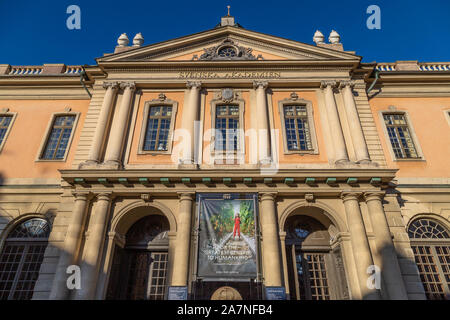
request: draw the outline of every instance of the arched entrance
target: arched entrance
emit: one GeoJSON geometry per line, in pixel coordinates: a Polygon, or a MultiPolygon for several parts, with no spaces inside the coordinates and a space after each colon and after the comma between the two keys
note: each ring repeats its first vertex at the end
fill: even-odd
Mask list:
{"type": "MultiPolygon", "coordinates": [[[[336,229],[332,223],[322,216],[322,222],[311,216],[303,214],[294,214],[287,218],[284,227],[286,233],[285,244],[285,249],[290,300],[325,300],[344,299],[348,298],[348,291],[339,243],[335,242],[332,236],[336,233],[336,229]]],[[[319,208],[312,208],[309,210],[314,211],[319,208]]]]}
{"type": "Polygon", "coordinates": [[[136,222],[130,227],[125,236],[125,244],[123,248],[116,245],[115,248],[108,289],[106,299],[112,299],[143,300],[161,300],[165,299],[167,284],[168,256],[169,241],[168,237],[169,225],[168,219],[161,215],[150,215],[142,218],[136,222]]]}

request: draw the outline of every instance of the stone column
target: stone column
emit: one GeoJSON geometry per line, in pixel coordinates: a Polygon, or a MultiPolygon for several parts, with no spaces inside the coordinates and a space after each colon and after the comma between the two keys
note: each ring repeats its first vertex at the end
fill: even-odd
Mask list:
{"type": "Polygon", "coordinates": [[[194,123],[198,120],[199,114],[199,106],[200,96],[201,82],[197,81],[187,81],[187,87],[189,90],[185,106],[183,106],[183,110],[181,127],[186,131],[186,137],[183,133],[183,144],[182,157],[180,161],[181,164],[193,164],[194,157],[195,143],[196,143],[195,138],[194,123]]]}
{"type": "Polygon", "coordinates": [[[120,166],[121,160],[121,155],[123,144],[123,142],[127,128],[130,109],[135,88],[135,84],[132,82],[124,82],[119,85],[124,90],[120,106],[117,112],[117,119],[114,123],[114,125],[111,129],[108,144],[107,152],[105,156],[105,163],[109,164],[116,167],[120,166]]]}
{"type": "Polygon", "coordinates": [[[354,84],[352,81],[344,81],[340,83],[340,87],[342,90],[344,99],[344,103],[348,122],[351,133],[357,163],[370,163],[370,158],[366,142],[364,136],[356,106],[352,91],[354,84]]]}
{"type": "Polygon", "coordinates": [[[65,300],[69,298],[69,290],[67,286],[67,279],[69,275],[66,272],[69,265],[76,265],[84,229],[85,215],[88,204],[88,192],[78,192],[74,193],[75,199],[75,204],[74,206],[64,242],[59,258],[54,281],[52,287],[49,299],[52,300],[65,300]]]}
{"type": "Polygon", "coordinates": [[[75,295],[74,299],[79,300],[89,300],[94,299],[96,288],[99,268],[102,256],[102,251],[105,238],[106,229],[109,210],[111,199],[111,193],[100,193],[97,197],[97,202],[95,208],[95,212],[91,215],[81,263],[81,289],[75,291],[75,295]]]}
{"type": "Polygon", "coordinates": [[[177,219],[177,226],[176,243],[173,267],[172,282],[172,286],[187,286],[189,263],[190,244],[192,225],[191,227],[191,222],[193,199],[194,193],[179,193],[179,209],[177,219]]]}
{"type": "Polygon", "coordinates": [[[368,299],[372,300],[376,299],[380,299],[380,293],[375,289],[369,289],[367,285],[367,281],[370,275],[366,272],[369,266],[374,265],[365,228],[358,201],[358,194],[354,193],[342,193],[341,197],[344,203],[347,219],[347,223],[350,233],[350,238],[356,265],[356,271],[363,300],[364,299],[368,299]]]}
{"type": "Polygon", "coordinates": [[[396,253],[382,203],[382,199],[385,193],[379,192],[374,193],[366,193],[364,194],[375,235],[375,243],[381,259],[380,260],[382,265],[380,267],[386,288],[390,299],[395,300],[408,298],[396,253]]]}
{"type": "Polygon", "coordinates": [[[276,193],[262,193],[260,196],[260,219],[262,235],[263,253],[264,282],[265,286],[282,286],[283,284],[281,273],[281,258],[279,244],[279,239],[277,221],[277,216],[275,206],[276,193]]]}
{"type": "Polygon", "coordinates": [[[100,154],[109,120],[114,100],[117,94],[118,84],[117,82],[104,82],[103,86],[106,90],[102,106],[101,107],[92,142],[88,157],[87,163],[98,163],[100,154]]]}
{"type": "Polygon", "coordinates": [[[259,162],[262,164],[267,164],[271,163],[270,133],[267,100],[266,93],[266,89],[268,85],[268,81],[254,81],[253,86],[256,92],[256,113],[258,133],[259,146],[258,150],[259,158],[259,162]]]}
{"type": "Polygon", "coordinates": [[[321,88],[324,92],[325,99],[325,103],[331,136],[334,147],[335,153],[335,163],[348,162],[349,160],[344,138],[342,129],[336,104],[334,96],[333,89],[336,85],[336,81],[322,81],[321,88]]]}

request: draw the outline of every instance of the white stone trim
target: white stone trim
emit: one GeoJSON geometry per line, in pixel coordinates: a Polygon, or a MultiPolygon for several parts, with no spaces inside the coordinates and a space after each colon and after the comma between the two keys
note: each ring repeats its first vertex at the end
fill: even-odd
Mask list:
{"type": "Polygon", "coordinates": [[[388,149],[391,157],[392,161],[424,161],[426,160],[420,145],[409,115],[408,111],[404,110],[397,110],[394,106],[391,110],[381,110],[378,112],[379,118],[388,149]],[[417,158],[397,158],[394,153],[385,122],[383,115],[386,114],[397,114],[404,115],[409,129],[411,134],[411,137],[413,141],[416,152],[418,156],[417,158]]]}
{"type": "Polygon", "coordinates": [[[9,134],[12,128],[14,123],[17,116],[17,112],[11,112],[7,109],[5,110],[0,110],[0,116],[8,116],[12,117],[11,121],[8,128],[6,132],[3,140],[0,144],[0,154],[5,144],[9,134]]]}
{"type": "Polygon", "coordinates": [[[38,152],[36,157],[35,162],[66,162],[67,158],[71,145],[77,126],[80,116],[81,112],[67,111],[57,112],[52,114],[49,122],[45,131],[44,136],[38,149],[38,152]],[[42,159],[42,154],[43,154],[55,120],[57,116],[67,116],[65,115],[76,116],[72,128],[71,135],[70,135],[63,159],[42,159]]]}

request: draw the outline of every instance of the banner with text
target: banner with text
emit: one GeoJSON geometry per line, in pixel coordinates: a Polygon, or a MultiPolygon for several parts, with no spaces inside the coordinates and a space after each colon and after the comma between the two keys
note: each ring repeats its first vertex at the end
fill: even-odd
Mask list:
{"type": "Polygon", "coordinates": [[[255,223],[257,194],[247,194],[243,196],[238,194],[209,194],[207,195],[199,195],[199,244],[198,267],[198,276],[208,278],[256,278],[257,272],[257,257],[256,224],[255,223]]]}

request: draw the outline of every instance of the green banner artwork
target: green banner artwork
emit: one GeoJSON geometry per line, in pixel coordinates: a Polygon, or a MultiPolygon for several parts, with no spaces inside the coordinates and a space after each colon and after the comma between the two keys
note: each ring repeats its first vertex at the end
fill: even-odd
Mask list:
{"type": "Polygon", "coordinates": [[[227,278],[256,278],[257,268],[256,224],[255,220],[256,212],[256,195],[252,194],[242,197],[238,194],[203,194],[198,196],[199,204],[199,240],[198,277],[227,278]]]}

